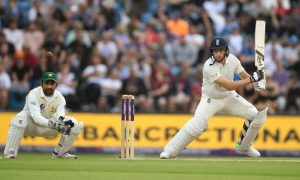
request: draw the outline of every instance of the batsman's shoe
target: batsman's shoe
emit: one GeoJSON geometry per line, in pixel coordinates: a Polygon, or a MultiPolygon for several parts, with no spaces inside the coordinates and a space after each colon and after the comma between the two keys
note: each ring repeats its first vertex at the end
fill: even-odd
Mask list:
{"type": "Polygon", "coordinates": [[[171,155],[172,154],[167,151],[163,151],[160,155],[160,159],[168,159],[175,158],[171,155]]]}
{"type": "Polygon", "coordinates": [[[14,159],[17,158],[13,155],[5,155],[4,158],[7,159],[14,159]]]}
{"type": "Polygon", "coordinates": [[[67,152],[62,155],[59,155],[55,152],[52,153],[52,158],[54,158],[55,160],[55,158],[70,159],[76,159],[79,158],[75,155],[73,155],[67,152]]]}
{"type": "Polygon", "coordinates": [[[4,154],[4,158],[7,159],[15,159],[17,157],[13,154],[15,153],[7,153],[9,154],[4,154]]]}
{"type": "Polygon", "coordinates": [[[260,157],[261,156],[260,152],[255,149],[255,148],[251,146],[247,149],[245,150],[241,150],[239,146],[237,146],[237,150],[242,153],[246,154],[248,156],[253,157],[257,158],[255,157],[260,157]]]}

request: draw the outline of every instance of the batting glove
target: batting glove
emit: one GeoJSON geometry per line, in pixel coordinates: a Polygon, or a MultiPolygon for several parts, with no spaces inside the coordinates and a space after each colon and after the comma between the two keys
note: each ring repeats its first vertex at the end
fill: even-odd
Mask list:
{"type": "Polygon", "coordinates": [[[264,69],[259,69],[251,75],[250,78],[251,83],[260,81],[260,80],[264,79],[264,69]]]}
{"type": "Polygon", "coordinates": [[[265,89],[266,84],[266,80],[262,80],[258,82],[255,82],[253,86],[254,86],[255,91],[264,91],[265,89]]]}

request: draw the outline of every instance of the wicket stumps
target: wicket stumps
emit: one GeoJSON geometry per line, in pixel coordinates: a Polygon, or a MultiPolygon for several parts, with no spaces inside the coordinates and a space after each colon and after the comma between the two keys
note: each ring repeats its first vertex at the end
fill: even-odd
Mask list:
{"type": "Polygon", "coordinates": [[[133,159],[134,157],[134,110],[134,96],[132,95],[122,95],[122,100],[121,129],[121,158],[128,158],[133,159]]]}

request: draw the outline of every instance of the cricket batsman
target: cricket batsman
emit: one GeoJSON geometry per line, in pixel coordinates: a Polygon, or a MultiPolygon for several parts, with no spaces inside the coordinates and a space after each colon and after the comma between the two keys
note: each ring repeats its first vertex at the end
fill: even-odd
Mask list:
{"type": "Polygon", "coordinates": [[[68,151],[71,147],[74,141],[83,129],[83,122],[78,123],[74,118],[65,116],[65,110],[66,102],[61,93],[56,90],[57,84],[57,77],[55,73],[51,72],[47,72],[42,75],[40,86],[30,91],[26,98],[25,106],[22,111],[17,114],[11,121],[8,133],[7,141],[4,153],[4,158],[15,158],[17,157],[19,145],[21,140],[24,135],[31,136],[39,136],[43,137],[54,136],[61,133],[61,136],[58,145],[54,149],[52,155],[53,158],[62,158],[77,159],[76,155],[69,154],[68,151]]]}
{"type": "Polygon", "coordinates": [[[237,143],[237,150],[251,157],[259,157],[260,153],[252,146],[252,143],[256,137],[260,128],[262,127],[266,120],[267,112],[267,108],[261,111],[258,111],[255,106],[250,103],[234,91],[251,83],[252,83],[256,91],[261,91],[263,89],[258,82],[264,79],[264,70],[260,69],[250,75],[243,68],[238,58],[229,52],[228,44],[224,38],[217,37],[212,40],[209,48],[211,56],[205,63],[203,69],[203,77],[202,96],[194,115],[165,147],[163,152],[159,155],[161,159],[168,159],[176,157],[183,149],[206,130],[208,126],[208,120],[214,115],[219,112],[234,116],[237,116],[245,119],[241,136],[237,143]],[[234,74],[238,74],[242,80],[233,81],[234,74]]]}

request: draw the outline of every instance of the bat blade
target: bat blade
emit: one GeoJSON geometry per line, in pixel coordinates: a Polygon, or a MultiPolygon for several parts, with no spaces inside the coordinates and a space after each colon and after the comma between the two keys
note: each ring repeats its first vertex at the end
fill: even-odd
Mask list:
{"type": "Polygon", "coordinates": [[[257,69],[261,69],[264,68],[264,56],[265,38],[265,21],[259,20],[256,21],[255,32],[255,67],[256,65],[257,69]]]}

